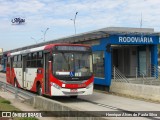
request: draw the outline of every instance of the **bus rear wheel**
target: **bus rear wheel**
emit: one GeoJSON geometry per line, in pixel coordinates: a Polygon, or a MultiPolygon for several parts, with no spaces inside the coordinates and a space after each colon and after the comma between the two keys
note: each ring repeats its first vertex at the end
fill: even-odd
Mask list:
{"type": "Polygon", "coordinates": [[[37,86],[37,91],[38,95],[42,96],[42,88],[40,84],[37,86]]]}

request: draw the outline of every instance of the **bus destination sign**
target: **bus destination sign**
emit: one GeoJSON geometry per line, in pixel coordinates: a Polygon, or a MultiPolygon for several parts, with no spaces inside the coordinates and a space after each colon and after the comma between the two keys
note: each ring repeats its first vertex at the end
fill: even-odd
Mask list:
{"type": "Polygon", "coordinates": [[[77,46],[57,46],[57,50],[63,51],[61,50],[66,51],[64,50],[69,51],[88,51],[90,49],[86,49],[89,47],[77,46]]]}

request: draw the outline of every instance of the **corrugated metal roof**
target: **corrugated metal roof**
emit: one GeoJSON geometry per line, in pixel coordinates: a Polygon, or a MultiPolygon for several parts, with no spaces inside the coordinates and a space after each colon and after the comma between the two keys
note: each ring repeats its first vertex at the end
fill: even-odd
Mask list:
{"type": "Polygon", "coordinates": [[[159,33],[153,31],[155,30],[151,28],[135,28],[119,27],[106,27],[108,28],[104,28],[92,31],[79,34],[74,35],[61,38],[55,39],[48,41],[32,45],[26,46],[19,48],[7,51],[5,51],[5,53],[8,52],[14,52],[16,51],[28,49],[41,46],[43,45],[55,43],[63,43],[61,42],[69,43],[75,43],[83,41],[93,40],[106,37],[109,37],[109,35],[143,35],[141,34],[146,35],[155,35],[159,36],[159,33]]]}

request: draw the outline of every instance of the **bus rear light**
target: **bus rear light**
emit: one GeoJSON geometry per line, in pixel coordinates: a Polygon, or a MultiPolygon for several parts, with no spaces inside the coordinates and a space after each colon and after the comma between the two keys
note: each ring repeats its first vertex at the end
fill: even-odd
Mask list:
{"type": "Polygon", "coordinates": [[[60,86],[52,82],[51,81],[51,86],[55,87],[56,89],[60,89],[60,86]]]}

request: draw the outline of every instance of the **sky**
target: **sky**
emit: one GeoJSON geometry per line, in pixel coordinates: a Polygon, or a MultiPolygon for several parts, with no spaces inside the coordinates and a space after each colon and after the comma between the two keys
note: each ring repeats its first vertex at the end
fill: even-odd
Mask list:
{"type": "Polygon", "coordinates": [[[53,40],[58,38],[70,36],[75,34],[74,23],[73,18],[74,20],[76,12],[79,12],[76,16],[75,22],[76,32],[77,34],[86,32],[102,28],[109,27],[135,27],[140,28],[142,19],[142,28],[154,28],[155,31],[158,32],[160,31],[160,0],[0,0],[0,48],[3,48],[4,51],[11,50],[17,48],[34,44],[39,43],[44,41],[44,34],[46,30],[45,41],[53,40]],[[10,22],[16,18],[26,19],[25,20],[24,24],[19,24],[17,25],[10,22]]]}

